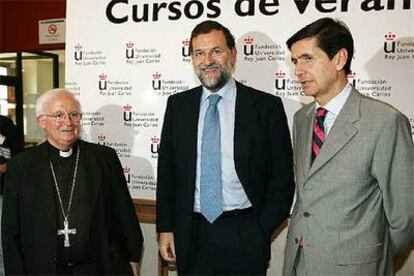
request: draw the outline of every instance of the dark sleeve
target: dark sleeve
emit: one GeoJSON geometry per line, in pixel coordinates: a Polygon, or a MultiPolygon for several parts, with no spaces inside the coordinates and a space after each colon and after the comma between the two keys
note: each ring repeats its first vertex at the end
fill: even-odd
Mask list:
{"type": "Polygon", "coordinates": [[[173,149],[173,132],[172,134],[173,126],[173,106],[172,102],[173,98],[169,96],[167,104],[161,135],[161,140],[158,155],[157,183],[156,200],[156,224],[157,232],[172,232],[174,227],[173,222],[174,212],[175,206],[174,202],[175,182],[174,154],[173,149]]]}
{"type": "Polygon", "coordinates": [[[10,147],[12,157],[23,149],[21,142],[21,140],[18,136],[18,132],[17,127],[13,122],[12,120],[6,117],[2,117],[2,125],[0,126],[0,130],[2,134],[6,137],[6,141],[5,142],[8,147],[10,147]]]}
{"type": "Polygon", "coordinates": [[[269,148],[271,156],[271,165],[269,182],[267,188],[265,203],[261,215],[261,221],[265,230],[270,234],[289,216],[290,210],[292,204],[294,192],[293,155],[290,134],[285,111],[281,99],[276,97],[271,97],[275,100],[271,101],[272,105],[270,109],[269,120],[269,148]]]}
{"type": "Polygon", "coordinates": [[[19,218],[20,220],[19,203],[19,193],[21,170],[20,171],[16,165],[12,160],[8,165],[8,171],[6,177],[6,181],[3,198],[2,215],[2,220],[1,224],[2,230],[2,237],[3,254],[5,274],[7,275],[14,274],[21,275],[25,274],[21,250],[21,236],[19,218]]]}
{"type": "Polygon", "coordinates": [[[139,223],[127,185],[121,163],[114,149],[111,149],[109,154],[111,162],[110,167],[112,171],[111,174],[112,179],[111,184],[111,198],[113,214],[112,222],[117,222],[111,226],[113,226],[117,229],[116,233],[119,235],[118,239],[122,244],[124,248],[126,248],[129,259],[129,261],[138,262],[140,259],[143,241],[143,235],[139,223]]]}

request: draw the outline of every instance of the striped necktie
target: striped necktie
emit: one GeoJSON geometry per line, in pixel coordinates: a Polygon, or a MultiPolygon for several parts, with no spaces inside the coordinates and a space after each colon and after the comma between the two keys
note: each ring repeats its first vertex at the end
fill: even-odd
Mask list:
{"type": "Polygon", "coordinates": [[[326,109],[322,108],[318,108],[315,120],[313,127],[312,146],[312,164],[316,157],[319,153],[322,146],[325,141],[324,122],[326,115],[328,111],[326,109]]]}

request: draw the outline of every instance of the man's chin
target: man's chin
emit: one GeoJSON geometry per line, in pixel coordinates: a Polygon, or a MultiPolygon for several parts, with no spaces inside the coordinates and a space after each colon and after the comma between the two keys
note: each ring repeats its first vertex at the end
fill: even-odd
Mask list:
{"type": "Polygon", "coordinates": [[[203,86],[210,90],[214,90],[219,87],[220,81],[218,80],[210,81],[206,81],[206,79],[202,78],[204,79],[200,79],[201,82],[203,86]]]}
{"type": "Polygon", "coordinates": [[[306,96],[314,96],[315,92],[311,89],[307,88],[302,88],[305,95],[306,96]]]}

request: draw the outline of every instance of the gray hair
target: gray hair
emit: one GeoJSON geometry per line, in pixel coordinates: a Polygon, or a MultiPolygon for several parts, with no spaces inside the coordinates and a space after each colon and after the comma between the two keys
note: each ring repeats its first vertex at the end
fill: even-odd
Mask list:
{"type": "Polygon", "coordinates": [[[58,88],[56,89],[48,90],[39,97],[36,102],[36,117],[38,117],[44,114],[46,106],[55,98],[61,94],[65,94],[67,95],[74,100],[75,104],[78,109],[79,112],[81,112],[81,106],[79,101],[78,100],[71,91],[62,88],[58,88]]]}

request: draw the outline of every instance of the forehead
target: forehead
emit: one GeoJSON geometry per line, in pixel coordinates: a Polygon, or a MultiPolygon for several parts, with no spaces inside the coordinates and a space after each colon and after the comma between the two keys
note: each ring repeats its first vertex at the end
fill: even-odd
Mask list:
{"type": "Polygon", "coordinates": [[[216,47],[227,48],[227,44],[225,36],[222,30],[213,30],[208,33],[202,34],[200,34],[193,38],[192,45],[194,50],[208,48],[212,48],[216,47]]]}
{"type": "Polygon", "coordinates": [[[302,56],[300,55],[309,54],[313,54],[321,52],[323,52],[321,48],[317,45],[317,39],[313,37],[311,38],[307,38],[299,40],[292,45],[291,50],[291,54],[293,58],[296,58],[302,56]]]}
{"type": "Polygon", "coordinates": [[[45,104],[45,108],[48,110],[53,112],[58,111],[71,111],[76,110],[79,108],[78,107],[75,100],[70,96],[62,93],[63,94],[59,94],[52,98],[45,104]]]}

